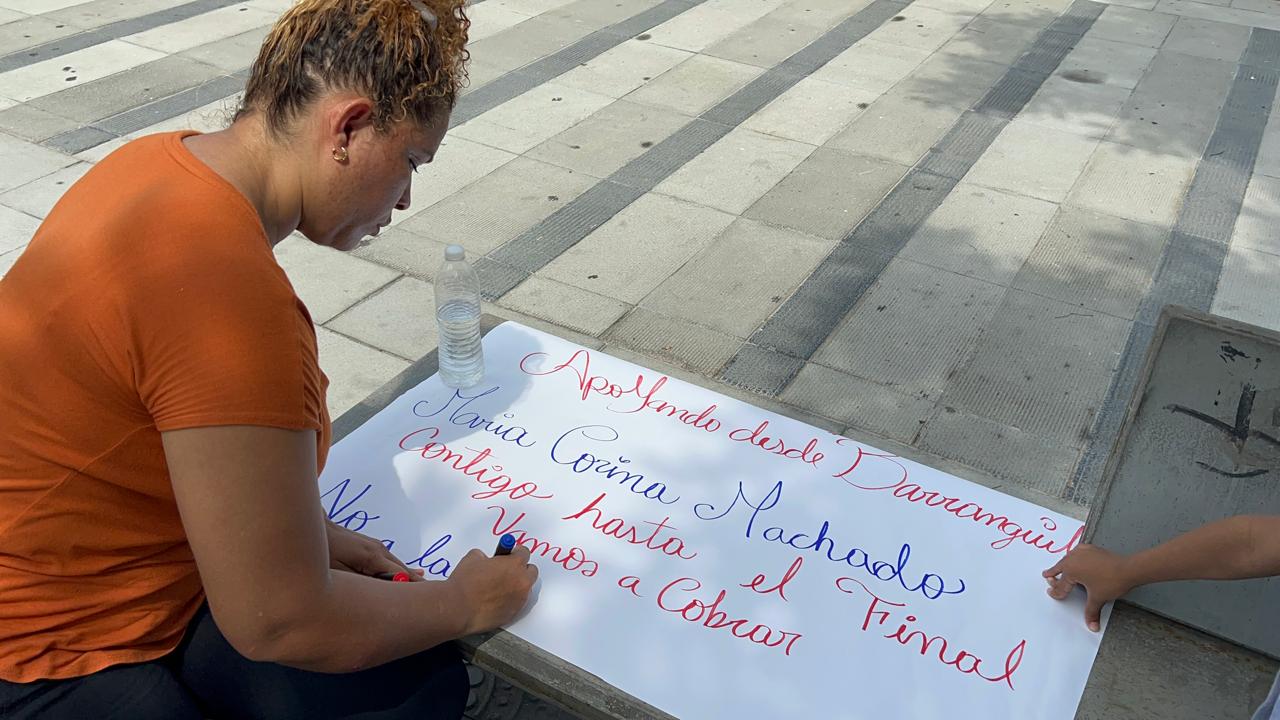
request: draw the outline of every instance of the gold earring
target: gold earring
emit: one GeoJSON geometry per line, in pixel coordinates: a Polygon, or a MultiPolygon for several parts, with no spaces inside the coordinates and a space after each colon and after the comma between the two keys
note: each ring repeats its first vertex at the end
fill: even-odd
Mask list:
{"type": "Polygon", "coordinates": [[[345,162],[349,159],[348,149],[344,146],[343,147],[335,148],[332,152],[332,156],[334,160],[340,163],[345,162]]]}

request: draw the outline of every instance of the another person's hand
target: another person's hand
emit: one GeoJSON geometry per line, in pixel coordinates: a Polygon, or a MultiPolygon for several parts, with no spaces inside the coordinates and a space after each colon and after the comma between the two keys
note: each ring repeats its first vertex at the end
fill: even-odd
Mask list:
{"type": "Polygon", "coordinates": [[[410,570],[380,542],[370,537],[348,529],[327,519],[326,530],[331,568],[371,576],[381,573],[407,573],[412,580],[421,580],[424,573],[422,569],[410,570]]]}
{"type": "Polygon", "coordinates": [[[489,631],[510,623],[524,607],[538,574],[537,567],[529,563],[530,550],[518,544],[509,555],[491,557],[476,549],[471,550],[459,562],[450,575],[448,582],[453,583],[461,595],[470,616],[464,635],[489,631]]]}
{"type": "Polygon", "coordinates": [[[1056,564],[1042,573],[1049,583],[1048,594],[1058,600],[1065,599],[1077,584],[1084,586],[1087,593],[1085,620],[1090,630],[1097,632],[1100,628],[1100,613],[1103,605],[1122,596],[1131,590],[1136,584],[1127,569],[1126,557],[1093,545],[1083,544],[1072,550],[1056,564]]]}

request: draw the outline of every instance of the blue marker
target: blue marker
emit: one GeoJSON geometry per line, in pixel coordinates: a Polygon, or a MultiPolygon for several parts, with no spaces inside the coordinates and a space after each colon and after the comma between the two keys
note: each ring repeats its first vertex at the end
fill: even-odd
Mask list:
{"type": "Polygon", "coordinates": [[[498,542],[494,555],[496,556],[509,555],[512,551],[516,544],[516,537],[512,534],[508,533],[501,536],[498,542]]]}

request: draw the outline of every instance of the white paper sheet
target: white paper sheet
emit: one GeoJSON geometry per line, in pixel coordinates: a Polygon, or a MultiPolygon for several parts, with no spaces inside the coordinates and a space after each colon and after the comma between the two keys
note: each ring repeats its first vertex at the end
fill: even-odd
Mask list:
{"type": "Polygon", "coordinates": [[[480,386],[457,394],[432,377],[401,397],[333,448],[319,485],[332,519],[382,540],[403,560],[442,578],[471,547],[491,553],[500,534],[512,531],[533,553],[541,574],[536,600],[509,631],[680,718],[1073,718],[1101,638],[1084,627],[1082,594],[1060,603],[1048,597],[1040,574],[1078,540],[1081,523],[1041,507],[511,322],[485,337],[486,379],[480,386]]]}

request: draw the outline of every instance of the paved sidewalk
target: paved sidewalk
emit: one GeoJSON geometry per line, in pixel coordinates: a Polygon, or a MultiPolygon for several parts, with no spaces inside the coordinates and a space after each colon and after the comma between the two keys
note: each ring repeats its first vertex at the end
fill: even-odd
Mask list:
{"type": "MultiPolygon", "coordinates": [[[[335,417],[435,346],[431,282],[445,243],[460,242],[479,260],[489,311],[681,376],[728,383],[741,398],[905,454],[919,454],[951,471],[1083,518],[1160,307],[1171,302],[1274,328],[1280,327],[1280,124],[1270,122],[1280,63],[1280,0],[871,0],[484,0],[472,7],[472,81],[438,157],[415,184],[413,207],[379,238],[347,256],[288,239],[277,254],[315,318],[335,417]]],[[[0,274],[10,266],[63,189],[114,148],[138,135],[180,127],[217,128],[225,122],[258,44],[288,0],[0,0],[0,274]]]]}

